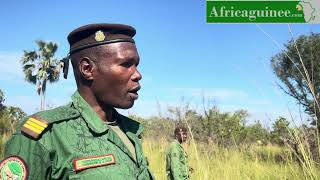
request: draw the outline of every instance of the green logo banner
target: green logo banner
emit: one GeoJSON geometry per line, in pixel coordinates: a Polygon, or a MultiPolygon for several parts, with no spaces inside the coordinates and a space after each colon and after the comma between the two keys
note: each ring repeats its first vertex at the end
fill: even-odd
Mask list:
{"type": "Polygon", "coordinates": [[[207,23],[319,23],[319,17],[317,17],[318,14],[316,5],[310,1],[272,1],[225,1],[214,0],[210,1],[206,1],[206,19],[207,23]]]}

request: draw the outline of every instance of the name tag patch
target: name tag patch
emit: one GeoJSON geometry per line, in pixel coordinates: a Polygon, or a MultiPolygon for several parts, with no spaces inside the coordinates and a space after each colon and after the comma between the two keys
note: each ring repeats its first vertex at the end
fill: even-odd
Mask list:
{"type": "Polygon", "coordinates": [[[108,155],[96,156],[89,157],[76,159],[73,162],[74,166],[74,170],[76,171],[80,171],[85,169],[92,168],[109,165],[111,164],[115,164],[115,159],[113,154],[106,154],[108,155]]]}

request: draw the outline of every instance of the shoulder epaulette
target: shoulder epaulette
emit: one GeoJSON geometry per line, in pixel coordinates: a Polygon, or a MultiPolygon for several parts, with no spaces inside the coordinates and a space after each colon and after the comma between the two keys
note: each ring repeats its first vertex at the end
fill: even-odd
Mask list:
{"type": "Polygon", "coordinates": [[[49,125],[55,123],[75,118],[79,116],[80,115],[78,111],[73,108],[69,107],[71,106],[69,105],[65,106],[61,106],[54,109],[49,110],[36,113],[36,114],[30,116],[23,124],[21,128],[21,131],[25,134],[35,139],[39,138],[41,134],[43,134],[46,129],[48,129],[49,125]]]}
{"type": "Polygon", "coordinates": [[[39,117],[35,116],[31,116],[33,117],[28,118],[28,120],[24,123],[22,128],[21,131],[26,134],[36,139],[40,136],[43,131],[48,127],[48,122],[44,120],[39,117]]]}

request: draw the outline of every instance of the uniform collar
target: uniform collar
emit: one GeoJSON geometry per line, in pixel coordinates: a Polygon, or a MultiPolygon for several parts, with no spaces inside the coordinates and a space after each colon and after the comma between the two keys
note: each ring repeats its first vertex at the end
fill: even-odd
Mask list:
{"type": "Polygon", "coordinates": [[[73,103],[75,107],[79,112],[87,123],[89,128],[95,132],[96,133],[102,133],[108,130],[108,128],[107,126],[101,119],[98,115],[92,108],[81,96],[77,90],[72,96],[71,98],[73,103]]]}
{"type": "Polygon", "coordinates": [[[183,148],[182,144],[176,139],[174,139],[174,141],[179,147],[183,148]]]}
{"type": "Polygon", "coordinates": [[[127,135],[134,134],[137,136],[141,135],[144,129],[144,127],[138,122],[131,119],[120,114],[115,110],[113,112],[113,117],[117,122],[121,128],[127,135]]]}

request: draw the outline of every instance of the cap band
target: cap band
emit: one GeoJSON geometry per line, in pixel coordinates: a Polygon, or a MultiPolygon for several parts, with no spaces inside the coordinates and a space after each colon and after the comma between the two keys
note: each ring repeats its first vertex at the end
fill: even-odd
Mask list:
{"type": "Polygon", "coordinates": [[[119,42],[130,42],[135,43],[135,41],[133,39],[129,38],[123,38],[121,39],[114,39],[100,42],[96,42],[87,44],[80,46],[70,49],[69,55],[70,53],[70,55],[75,52],[81,50],[92,47],[105,44],[109,44],[119,42]]]}

